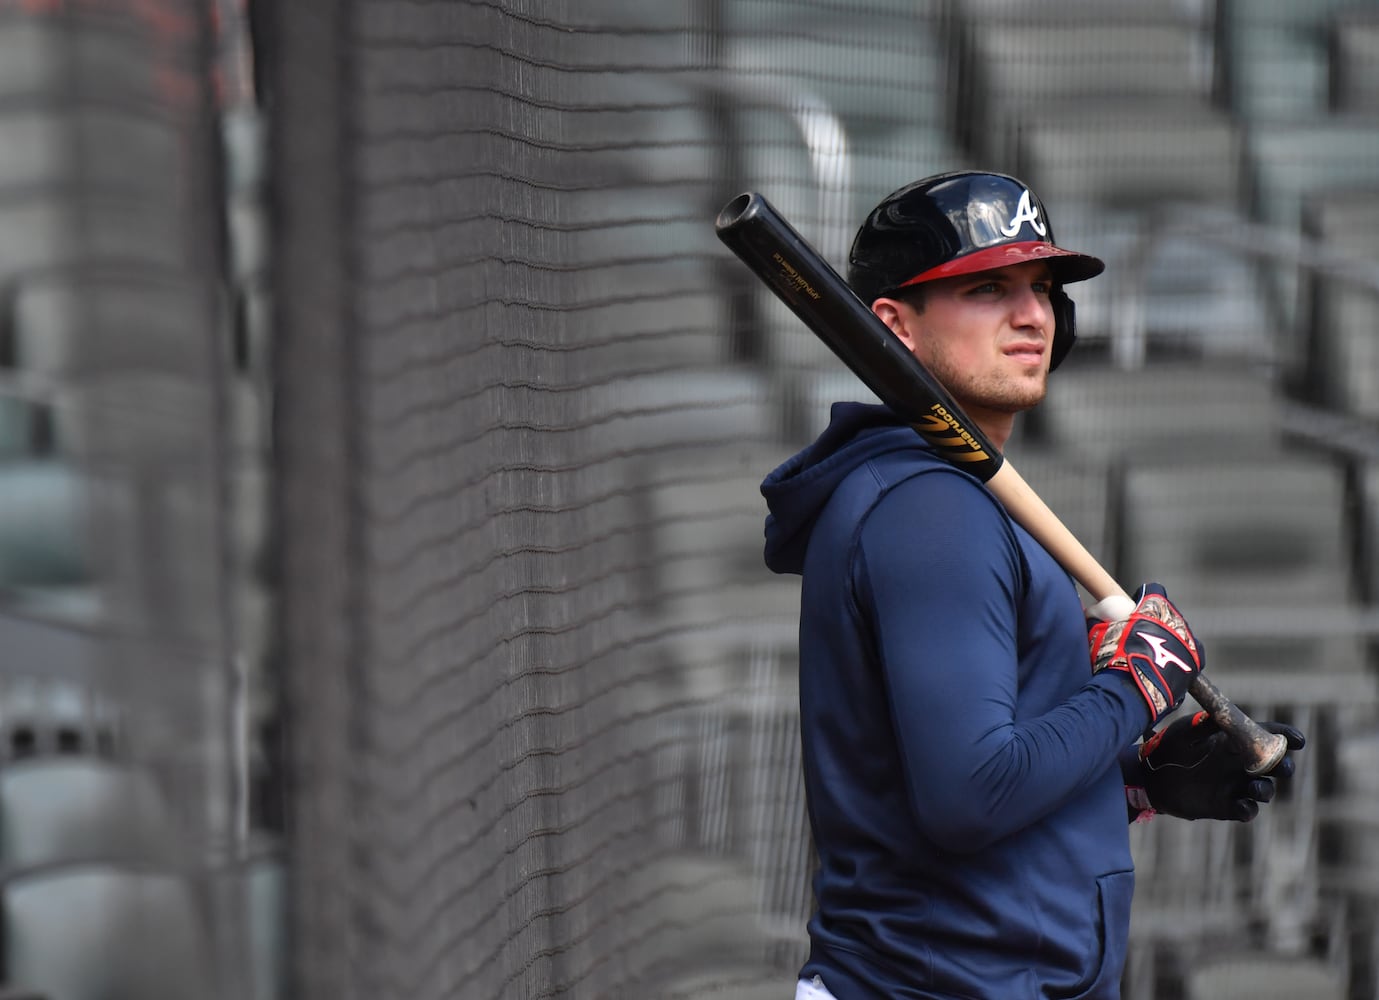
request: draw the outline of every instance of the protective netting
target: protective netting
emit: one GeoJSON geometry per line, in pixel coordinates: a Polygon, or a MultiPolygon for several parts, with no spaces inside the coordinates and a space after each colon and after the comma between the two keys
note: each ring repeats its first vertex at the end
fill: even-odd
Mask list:
{"type": "MultiPolygon", "coordinates": [[[[1227,690],[1250,707],[1313,725],[1322,747],[1285,806],[1254,829],[1136,833],[1143,889],[1127,996],[1205,995],[1209,949],[1249,949],[1259,961],[1227,978],[1239,990],[1276,957],[1330,982],[1366,981],[1370,895],[1326,883],[1348,854],[1319,848],[1325,801],[1357,773],[1372,705],[1374,461],[1374,273],[1348,274],[1325,250],[1352,215],[1328,210],[1333,194],[1379,190],[1379,130],[1362,109],[1363,72],[1291,109],[1236,97],[1271,59],[1362,65],[1339,14],[1318,6],[1306,45],[1270,29],[1292,6],[1188,3],[1117,5],[859,2],[291,2],[263,11],[260,47],[272,124],[276,295],[275,414],[291,855],[293,998],[787,996],[802,953],[810,857],[799,778],[794,689],[795,585],[762,569],[760,479],[822,424],[828,401],[865,393],[716,243],[710,220],[732,194],[759,188],[837,264],[861,212],[889,189],[936,170],[979,164],[1020,172],[1041,192],[1065,242],[1106,256],[1111,273],[1081,296],[1083,345],[1020,441],[1016,461],[1122,580],[1164,575],[1199,608],[1227,690]],[[1299,654],[1315,666],[1306,694],[1291,679],[1299,654]]],[[[1372,229],[1348,228],[1347,257],[1376,256],[1372,229]]]]}

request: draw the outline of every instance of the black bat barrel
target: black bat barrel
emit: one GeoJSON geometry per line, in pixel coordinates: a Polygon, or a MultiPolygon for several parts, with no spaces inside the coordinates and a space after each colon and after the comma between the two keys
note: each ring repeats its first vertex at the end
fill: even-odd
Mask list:
{"type": "Polygon", "coordinates": [[[946,459],[985,482],[1002,466],[1002,456],[980,429],[968,420],[951,396],[820,255],[758,192],[739,194],[721,210],[714,224],[719,239],[730,249],[896,414],[911,424],[946,459]]]}

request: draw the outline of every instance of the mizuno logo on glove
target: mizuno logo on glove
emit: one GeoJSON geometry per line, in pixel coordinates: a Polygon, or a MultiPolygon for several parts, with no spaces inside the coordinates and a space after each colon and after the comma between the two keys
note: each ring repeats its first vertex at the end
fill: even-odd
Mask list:
{"type": "Polygon", "coordinates": [[[1141,637],[1146,644],[1150,645],[1154,652],[1154,663],[1161,668],[1172,665],[1187,673],[1195,673],[1197,668],[1185,661],[1167,648],[1167,640],[1161,637],[1142,633],[1141,637]]]}

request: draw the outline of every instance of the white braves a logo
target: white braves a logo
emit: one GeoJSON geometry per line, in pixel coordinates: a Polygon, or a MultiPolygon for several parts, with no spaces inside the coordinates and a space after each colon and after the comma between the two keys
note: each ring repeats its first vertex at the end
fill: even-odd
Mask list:
{"type": "Polygon", "coordinates": [[[1015,237],[1023,222],[1029,222],[1031,226],[1039,236],[1044,237],[1047,233],[1046,226],[1040,221],[1038,209],[1032,204],[1030,191],[1026,189],[1022,194],[1015,213],[1006,227],[1002,228],[1001,233],[1008,237],[1015,237]]]}
{"type": "Polygon", "coordinates": [[[1185,672],[1192,672],[1194,668],[1165,647],[1166,641],[1163,637],[1144,634],[1142,638],[1154,649],[1154,660],[1159,669],[1171,665],[1176,666],[1185,672]]]}

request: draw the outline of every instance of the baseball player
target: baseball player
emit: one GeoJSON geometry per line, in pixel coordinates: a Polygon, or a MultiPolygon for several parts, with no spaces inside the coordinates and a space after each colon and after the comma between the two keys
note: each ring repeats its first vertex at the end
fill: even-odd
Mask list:
{"type": "MultiPolygon", "coordinates": [[[[808,958],[801,971],[796,997],[847,1000],[1117,997],[1126,952],[1133,881],[1127,822],[1161,812],[1181,817],[1249,821],[1274,795],[1274,779],[1293,773],[1291,753],[1268,776],[1252,777],[1209,716],[1179,717],[1140,742],[1180,705],[1205,656],[1187,621],[1157,583],[1138,589],[1135,614],[1121,623],[1087,622],[1073,581],[976,479],[940,459],[916,433],[882,406],[838,403],[822,436],[767,476],[766,563],[775,572],[802,574],[800,686],[803,759],[811,825],[819,860],[808,958]]],[[[995,173],[959,172],[919,180],[887,196],[862,223],[849,254],[848,283],[903,344],[928,368],[998,448],[1010,437],[1016,414],[1042,401],[1048,377],[1074,343],[1074,310],[1064,286],[1099,275],[1103,261],[1057,246],[1041,202],[1021,180],[995,173]]],[[[1304,736],[1290,726],[1265,723],[1300,750],[1304,736]]]]}

